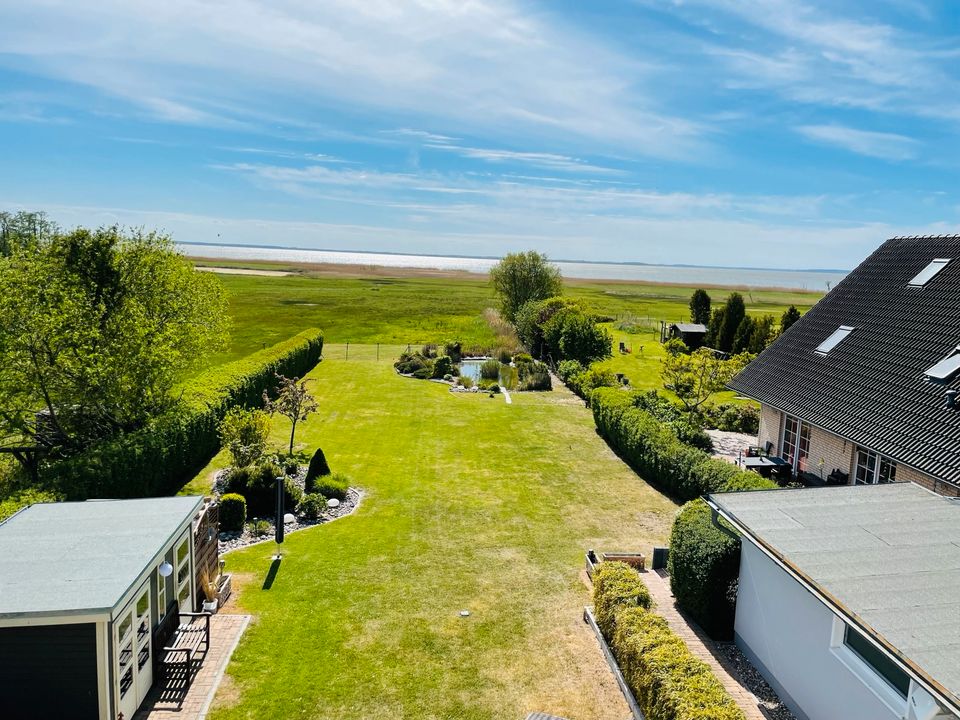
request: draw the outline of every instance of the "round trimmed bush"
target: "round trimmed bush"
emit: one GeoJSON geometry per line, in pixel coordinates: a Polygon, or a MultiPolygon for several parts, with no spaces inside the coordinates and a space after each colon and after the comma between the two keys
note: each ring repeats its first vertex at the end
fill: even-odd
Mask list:
{"type": "Polygon", "coordinates": [[[304,497],[300,505],[300,512],[307,520],[316,520],[320,515],[326,506],[326,499],[321,493],[307,493],[304,497]]]}
{"type": "Polygon", "coordinates": [[[320,477],[316,481],[313,492],[323,495],[326,498],[334,498],[341,501],[345,500],[349,484],[349,479],[345,476],[339,473],[320,477]]]}
{"type": "Polygon", "coordinates": [[[739,572],[740,539],[732,529],[722,529],[714,523],[710,507],[700,498],[686,503],[675,520],[672,528],[668,561],[671,589],[679,605],[691,615],[711,637],[721,640],[729,639],[733,636],[736,590],[739,572]]]}
{"type": "Polygon", "coordinates": [[[220,498],[219,507],[219,517],[220,529],[224,531],[242,531],[246,521],[247,505],[245,498],[241,495],[236,493],[227,493],[220,498]]]}

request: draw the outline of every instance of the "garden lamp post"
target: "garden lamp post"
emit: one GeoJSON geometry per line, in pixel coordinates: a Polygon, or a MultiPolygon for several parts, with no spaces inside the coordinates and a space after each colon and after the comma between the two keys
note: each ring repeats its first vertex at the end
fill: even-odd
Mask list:
{"type": "Polygon", "coordinates": [[[284,476],[278,476],[276,480],[276,506],[275,529],[275,540],[277,544],[277,558],[281,558],[280,546],[284,540],[284,476]]]}

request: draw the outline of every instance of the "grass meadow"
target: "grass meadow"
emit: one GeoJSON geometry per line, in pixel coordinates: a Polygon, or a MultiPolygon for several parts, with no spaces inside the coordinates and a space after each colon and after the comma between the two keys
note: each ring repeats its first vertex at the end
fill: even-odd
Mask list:
{"type": "MultiPolygon", "coordinates": [[[[592,635],[580,617],[590,595],[581,577],[585,549],[647,549],[666,540],[676,505],[643,482],[613,454],[595,432],[590,412],[568,391],[515,394],[511,406],[500,396],[452,394],[445,385],[399,377],[387,358],[377,363],[367,352],[350,360],[326,358],[309,376],[321,410],[298,429],[298,446],[323,448],[334,470],[344,472],[367,494],[354,515],[288,536],[281,565],[270,587],[264,586],[276,545],[269,543],[230,553],[225,561],[240,589],[227,611],[252,613],[257,618],[240,643],[210,716],[216,720],[240,718],[517,718],[534,709],[580,719],[626,717],[628,711],[592,635]]],[[[281,447],[289,431],[286,419],[275,419],[272,441],[281,447]]],[[[190,489],[209,488],[210,472],[226,462],[219,456],[190,489]]]]}

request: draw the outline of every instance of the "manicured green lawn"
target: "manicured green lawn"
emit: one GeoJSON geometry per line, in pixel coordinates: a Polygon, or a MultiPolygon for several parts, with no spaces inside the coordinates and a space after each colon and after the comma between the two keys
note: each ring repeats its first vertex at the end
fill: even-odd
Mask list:
{"type": "MultiPolygon", "coordinates": [[[[241,586],[231,609],[258,616],[238,646],[214,706],[212,718],[499,718],[515,720],[536,709],[580,720],[627,717],[628,711],[580,614],[590,595],[580,576],[585,549],[649,549],[665,541],[676,506],[633,474],[596,435],[589,411],[567,391],[515,395],[512,406],[499,397],[453,395],[442,385],[395,376],[389,361],[326,360],[310,376],[322,410],[303,426],[300,445],[323,447],[333,468],[348,473],[367,494],[355,515],[288,536],[281,565],[270,587],[264,586],[275,546],[271,543],[228,554],[227,567],[241,586]]],[[[285,420],[275,421],[273,441],[280,446],[289,430],[285,420]]],[[[209,467],[193,486],[200,489],[208,477],[209,467]]]]}

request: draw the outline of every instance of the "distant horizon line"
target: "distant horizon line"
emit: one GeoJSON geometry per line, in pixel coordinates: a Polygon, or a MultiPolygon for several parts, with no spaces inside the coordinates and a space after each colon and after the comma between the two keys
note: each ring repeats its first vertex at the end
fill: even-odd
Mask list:
{"type": "MultiPolygon", "coordinates": [[[[211,242],[191,241],[193,242],[175,242],[181,246],[199,246],[245,248],[324,252],[350,253],[368,255],[383,255],[407,257],[430,257],[472,260],[501,260],[501,256],[480,256],[453,254],[418,253],[370,250],[348,250],[329,248],[309,248],[293,246],[241,243],[211,242]]],[[[793,268],[746,266],[728,266],[679,263],[653,263],[637,261],[616,261],[560,259],[548,258],[550,262],[572,264],[691,268],[731,270],[743,270],[809,273],[849,273],[853,269],[821,268],[793,268]]]]}

